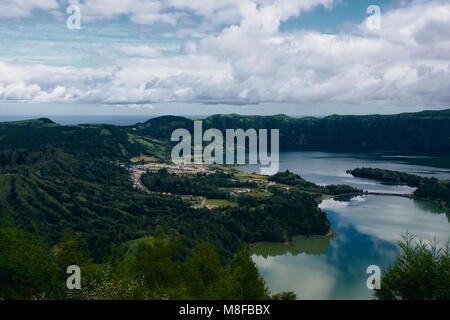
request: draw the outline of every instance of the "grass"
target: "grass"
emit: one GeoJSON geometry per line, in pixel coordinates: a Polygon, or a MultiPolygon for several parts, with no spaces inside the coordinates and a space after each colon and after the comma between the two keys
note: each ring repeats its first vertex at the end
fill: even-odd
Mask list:
{"type": "Polygon", "coordinates": [[[232,166],[223,164],[210,164],[206,165],[206,167],[211,170],[222,171],[232,171],[232,166]]]}
{"type": "Polygon", "coordinates": [[[167,162],[170,158],[170,141],[164,141],[136,135],[129,133],[128,135],[130,143],[136,143],[143,147],[142,152],[145,154],[152,155],[154,159],[149,161],[167,162]]]}
{"type": "Polygon", "coordinates": [[[254,197],[261,197],[259,198],[269,197],[273,195],[273,194],[269,192],[255,191],[257,192],[252,192],[246,193],[246,195],[254,197]]]}
{"type": "Polygon", "coordinates": [[[112,135],[111,131],[107,129],[102,129],[101,131],[101,135],[112,135]]]}
{"type": "Polygon", "coordinates": [[[119,248],[126,251],[124,261],[125,263],[129,263],[133,261],[134,261],[137,252],[140,245],[143,244],[152,245],[154,240],[155,239],[151,236],[146,236],[133,240],[128,241],[120,245],[119,248]]]}
{"type": "Polygon", "coordinates": [[[234,207],[238,206],[238,204],[234,202],[228,201],[230,200],[218,199],[207,199],[206,201],[206,205],[212,205],[221,207],[230,206],[234,207]]]}
{"type": "Polygon", "coordinates": [[[252,173],[238,172],[236,172],[235,175],[237,178],[243,181],[246,181],[254,179],[260,179],[267,180],[267,177],[265,176],[252,173]]]}
{"type": "Polygon", "coordinates": [[[155,145],[150,142],[144,139],[140,138],[136,138],[136,141],[140,144],[150,148],[155,147],[153,146],[155,145]]]}
{"type": "Polygon", "coordinates": [[[156,162],[157,160],[153,157],[142,155],[143,156],[135,157],[134,157],[129,160],[133,163],[137,163],[142,161],[147,162],[156,162]]]}
{"type": "Polygon", "coordinates": [[[26,125],[33,126],[50,126],[55,127],[53,126],[58,126],[58,124],[46,122],[42,117],[41,119],[37,119],[23,120],[15,121],[1,122],[8,125],[13,125],[22,126],[26,125]]]}

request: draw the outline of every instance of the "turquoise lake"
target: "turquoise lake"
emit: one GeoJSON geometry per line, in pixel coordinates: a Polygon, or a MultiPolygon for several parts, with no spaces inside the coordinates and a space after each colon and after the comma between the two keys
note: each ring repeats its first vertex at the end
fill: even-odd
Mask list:
{"type": "MultiPolygon", "coordinates": [[[[369,276],[366,272],[368,266],[377,265],[382,268],[392,263],[399,251],[396,243],[407,230],[419,238],[426,240],[437,239],[441,246],[450,236],[450,217],[443,209],[433,203],[394,196],[363,195],[345,199],[331,199],[322,201],[320,208],[326,212],[331,224],[331,229],[336,232],[336,237],[331,239],[324,237],[296,237],[290,244],[260,243],[252,249],[252,257],[272,293],[284,291],[294,291],[299,299],[372,299],[372,291],[367,288],[366,281],[369,276]]],[[[432,176],[443,179],[450,179],[450,170],[432,165],[448,166],[444,160],[427,157],[417,157],[387,154],[383,153],[367,154],[311,152],[280,153],[280,170],[289,170],[298,174],[310,181],[320,184],[348,184],[364,190],[387,193],[410,193],[415,189],[405,186],[386,185],[371,180],[355,178],[345,172],[358,167],[373,167],[401,171],[426,176],[432,176]]],[[[239,168],[246,172],[258,172],[258,165],[249,165],[239,168]]]]}

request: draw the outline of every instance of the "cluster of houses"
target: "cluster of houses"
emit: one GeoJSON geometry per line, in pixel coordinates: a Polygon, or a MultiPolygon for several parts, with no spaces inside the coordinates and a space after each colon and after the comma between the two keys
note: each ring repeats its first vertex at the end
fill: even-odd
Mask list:
{"type": "Polygon", "coordinates": [[[210,210],[218,208],[220,206],[214,205],[207,205],[206,202],[206,197],[200,197],[196,197],[201,200],[201,203],[199,204],[195,204],[191,205],[191,208],[198,209],[202,208],[206,208],[210,210]]]}
{"type": "Polygon", "coordinates": [[[247,181],[251,183],[264,184],[270,186],[275,184],[275,182],[262,179],[256,178],[254,179],[249,180],[247,181]]]}
{"type": "MultiPolygon", "coordinates": [[[[134,165],[129,168],[131,175],[131,179],[133,183],[133,187],[150,194],[172,195],[171,193],[151,191],[141,182],[141,176],[147,172],[157,172],[163,169],[167,170],[168,173],[175,174],[190,174],[194,175],[199,173],[202,174],[208,174],[215,173],[215,171],[207,169],[200,165],[185,165],[182,163],[179,165],[174,165],[151,163],[153,164],[146,164],[134,165]]],[[[206,197],[199,197],[188,195],[186,195],[181,198],[190,199],[197,199],[202,201],[198,204],[194,204],[190,207],[197,209],[201,208],[214,209],[219,207],[216,205],[206,205],[206,197]]],[[[275,182],[269,181],[262,179],[255,178],[247,181],[251,183],[262,184],[269,186],[275,184],[275,182]]],[[[250,188],[244,188],[231,191],[230,193],[232,196],[251,192],[254,190],[250,188]]]]}
{"type": "Polygon", "coordinates": [[[236,195],[246,193],[252,192],[253,190],[249,188],[243,188],[245,189],[240,189],[231,191],[230,194],[231,196],[236,195]]]}
{"type": "MultiPolygon", "coordinates": [[[[203,167],[199,166],[187,166],[181,165],[177,166],[173,165],[157,164],[145,164],[141,165],[135,165],[129,168],[131,175],[131,179],[133,183],[133,187],[149,194],[173,195],[171,193],[150,191],[142,182],[140,177],[147,172],[156,172],[162,169],[166,169],[169,173],[180,174],[195,174],[199,173],[208,174],[215,172],[215,171],[208,170],[203,167]]],[[[201,196],[197,197],[189,195],[182,196],[183,199],[197,199],[202,201],[198,204],[193,204],[191,207],[196,209],[201,208],[214,209],[219,207],[216,205],[206,205],[206,197],[201,196]]]]}
{"type": "Polygon", "coordinates": [[[153,163],[151,164],[133,165],[130,170],[140,170],[144,172],[148,171],[151,172],[156,172],[162,169],[167,169],[168,173],[179,174],[197,174],[199,173],[204,174],[208,174],[215,173],[215,171],[206,169],[204,166],[198,165],[185,165],[182,163],[179,165],[175,165],[161,164],[153,163]]]}
{"type": "MultiPolygon", "coordinates": [[[[159,170],[166,169],[168,173],[179,174],[199,174],[197,173],[206,174],[210,174],[216,171],[209,170],[202,166],[194,165],[186,166],[182,163],[179,165],[157,164],[155,162],[154,164],[150,164],[134,165],[129,168],[131,175],[131,179],[133,183],[134,188],[139,189],[148,193],[157,193],[149,190],[143,185],[141,181],[141,177],[144,173],[149,172],[158,172],[159,170]]],[[[171,195],[168,192],[167,195],[171,195]]],[[[166,194],[165,192],[161,194],[166,194]]]]}

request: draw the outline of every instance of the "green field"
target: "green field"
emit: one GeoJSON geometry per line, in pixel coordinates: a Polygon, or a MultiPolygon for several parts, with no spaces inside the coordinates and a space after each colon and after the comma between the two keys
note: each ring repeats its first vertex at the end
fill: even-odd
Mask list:
{"type": "Polygon", "coordinates": [[[237,203],[229,201],[230,200],[216,199],[207,199],[206,201],[206,205],[212,205],[222,207],[230,206],[231,207],[237,207],[238,205],[237,203]]]}
{"type": "Polygon", "coordinates": [[[273,195],[273,194],[269,192],[257,191],[256,192],[252,192],[246,193],[246,195],[256,197],[269,197],[273,195]]]}
{"type": "Polygon", "coordinates": [[[143,155],[144,156],[134,157],[129,160],[133,163],[136,163],[144,161],[145,162],[156,162],[156,159],[153,157],[151,157],[143,155]]]}

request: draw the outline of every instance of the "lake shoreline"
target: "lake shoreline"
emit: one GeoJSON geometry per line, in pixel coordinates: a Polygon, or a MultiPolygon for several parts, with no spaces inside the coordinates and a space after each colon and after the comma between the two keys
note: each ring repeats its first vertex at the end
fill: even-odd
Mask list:
{"type": "Polygon", "coordinates": [[[248,244],[248,250],[252,250],[259,247],[269,245],[277,245],[288,246],[295,240],[306,238],[326,238],[331,239],[335,237],[336,237],[337,233],[334,231],[330,229],[330,231],[325,235],[297,235],[293,237],[290,241],[280,242],[260,241],[248,244]]]}
{"type": "MultiPolygon", "coordinates": [[[[364,191],[337,195],[325,194],[317,197],[318,204],[330,222],[330,230],[336,231],[337,236],[332,240],[324,235],[301,235],[291,238],[289,242],[256,242],[248,244],[252,259],[263,276],[270,290],[274,292],[294,291],[299,299],[373,299],[372,293],[366,285],[368,275],[366,271],[368,266],[376,265],[382,268],[390,265],[398,254],[397,242],[407,229],[420,239],[429,240],[434,236],[441,242],[448,238],[450,217],[439,202],[412,196],[414,189],[407,186],[385,185],[376,181],[354,177],[345,173],[349,169],[359,167],[375,167],[424,176],[450,180],[448,172],[435,167],[420,166],[409,163],[356,154],[337,154],[322,152],[295,152],[282,154],[280,158],[280,171],[288,170],[299,175],[304,179],[320,185],[345,184],[364,191]]],[[[245,172],[257,172],[257,165],[237,168],[245,172]]]]}

